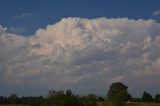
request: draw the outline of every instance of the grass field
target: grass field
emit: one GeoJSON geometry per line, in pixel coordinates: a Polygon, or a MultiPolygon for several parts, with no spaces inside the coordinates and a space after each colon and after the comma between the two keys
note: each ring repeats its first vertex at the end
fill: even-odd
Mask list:
{"type": "MultiPolygon", "coordinates": [[[[132,103],[127,103],[127,105],[125,106],[160,106],[160,102],[159,104],[153,103],[142,103],[134,102],[130,102],[132,103]]],[[[98,102],[98,104],[97,102],[98,106],[111,106],[113,105],[109,102],[98,102]]],[[[19,104],[15,105],[10,104],[6,105],[0,105],[1,106],[27,106],[25,105],[17,105],[19,104]]]]}
{"type": "MultiPolygon", "coordinates": [[[[126,106],[160,106],[160,102],[159,104],[153,103],[149,103],[135,102],[129,102],[131,103],[127,103],[126,106]]],[[[98,106],[111,106],[113,105],[109,102],[98,102],[98,104],[97,102],[98,106]]]]}
{"type": "Polygon", "coordinates": [[[27,106],[25,105],[15,105],[10,104],[6,105],[0,105],[1,106],[27,106]]]}

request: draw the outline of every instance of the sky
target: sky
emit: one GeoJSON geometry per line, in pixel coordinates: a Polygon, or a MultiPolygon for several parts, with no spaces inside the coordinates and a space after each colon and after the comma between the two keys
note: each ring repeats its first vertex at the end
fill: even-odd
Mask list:
{"type": "Polygon", "coordinates": [[[119,0],[70,0],[53,0],[55,1],[49,0],[22,0],[24,1],[18,0],[11,1],[9,0],[1,0],[0,3],[0,10],[1,16],[0,21],[1,25],[2,25],[9,28],[9,31],[15,32],[24,35],[31,35],[35,33],[40,27],[46,27],[46,25],[55,23],[65,17],[74,17],[89,18],[89,19],[102,17],[115,18],[120,18],[127,17],[133,19],[139,19],[141,18],[146,19],[150,19],[150,18],[154,19],[159,20],[159,17],[151,15],[156,11],[159,11],[159,0],[153,0],[155,1],[147,0],[131,0],[133,1],[123,0],[119,1],[119,0]]]}
{"type": "Polygon", "coordinates": [[[136,97],[140,97],[145,89],[153,95],[160,92],[160,66],[160,5],[160,0],[120,0],[75,0],[6,0],[0,0],[0,74],[0,83],[1,87],[0,91],[2,95],[6,96],[12,93],[16,93],[21,96],[24,95],[47,95],[49,89],[62,90],[70,89],[74,92],[81,95],[85,95],[90,93],[94,93],[100,95],[105,96],[111,83],[120,81],[129,86],[129,92],[136,97]]]}

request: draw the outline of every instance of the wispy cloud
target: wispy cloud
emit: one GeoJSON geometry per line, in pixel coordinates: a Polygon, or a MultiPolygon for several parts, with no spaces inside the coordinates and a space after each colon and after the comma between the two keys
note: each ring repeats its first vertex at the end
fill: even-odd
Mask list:
{"type": "Polygon", "coordinates": [[[160,10],[157,10],[153,12],[152,16],[160,16],[160,10]]]}
{"type": "Polygon", "coordinates": [[[15,15],[14,14],[14,18],[24,18],[29,17],[33,17],[35,15],[32,13],[21,13],[23,14],[15,15]]]}
{"type": "Polygon", "coordinates": [[[26,29],[22,27],[10,27],[12,28],[8,28],[7,31],[7,32],[19,34],[25,31],[26,31],[26,29]]]}

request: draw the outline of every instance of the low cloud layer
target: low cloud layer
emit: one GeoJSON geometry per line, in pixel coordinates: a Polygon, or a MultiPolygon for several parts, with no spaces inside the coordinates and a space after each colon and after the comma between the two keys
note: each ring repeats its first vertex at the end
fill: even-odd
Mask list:
{"type": "Polygon", "coordinates": [[[0,70],[1,74],[0,75],[1,83],[8,83],[8,85],[21,86],[19,85],[28,86],[32,86],[31,89],[37,86],[41,86],[45,89],[49,89],[53,88],[58,89],[66,89],[68,88],[73,89],[79,93],[97,93],[99,94],[106,93],[108,87],[112,82],[119,81],[125,82],[131,88],[130,92],[137,94],[146,89],[152,92],[152,93],[159,92],[160,78],[160,24],[153,20],[142,20],[144,19],[134,20],[126,18],[109,19],[105,18],[90,19],[76,18],[65,18],[58,22],[52,25],[48,25],[45,29],[39,29],[34,36],[26,37],[21,36],[6,32],[6,28],[0,26],[0,70]]]}

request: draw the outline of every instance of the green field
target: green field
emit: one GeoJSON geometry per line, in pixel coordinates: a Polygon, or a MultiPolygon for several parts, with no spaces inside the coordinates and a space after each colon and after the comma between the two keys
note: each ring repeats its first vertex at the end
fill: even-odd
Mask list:
{"type": "Polygon", "coordinates": [[[28,106],[26,105],[15,105],[10,104],[6,105],[0,105],[1,106],[28,106]]]}
{"type": "MultiPolygon", "coordinates": [[[[159,104],[153,103],[144,103],[140,102],[142,103],[136,102],[130,102],[132,103],[127,103],[127,105],[125,106],[160,106],[160,102],[159,104]]],[[[98,104],[97,102],[98,106],[111,106],[113,105],[109,102],[98,102],[98,104]]],[[[7,105],[0,105],[1,106],[28,106],[26,105],[18,105],[14,104],[16,105],[9,104],[7,105]]]]}
{"type": "MultiPolygon", "coordinates": [[[[149,103],[135,102],[129,102],[131,103],[127,103],[126,106],[160,106],[160,102],[159,104],[153,103],[149,103]]],[[[98,102],[98,104],[97,102],[98,106],[111,106],[113,105],[109,102],[98,102]]]]}

